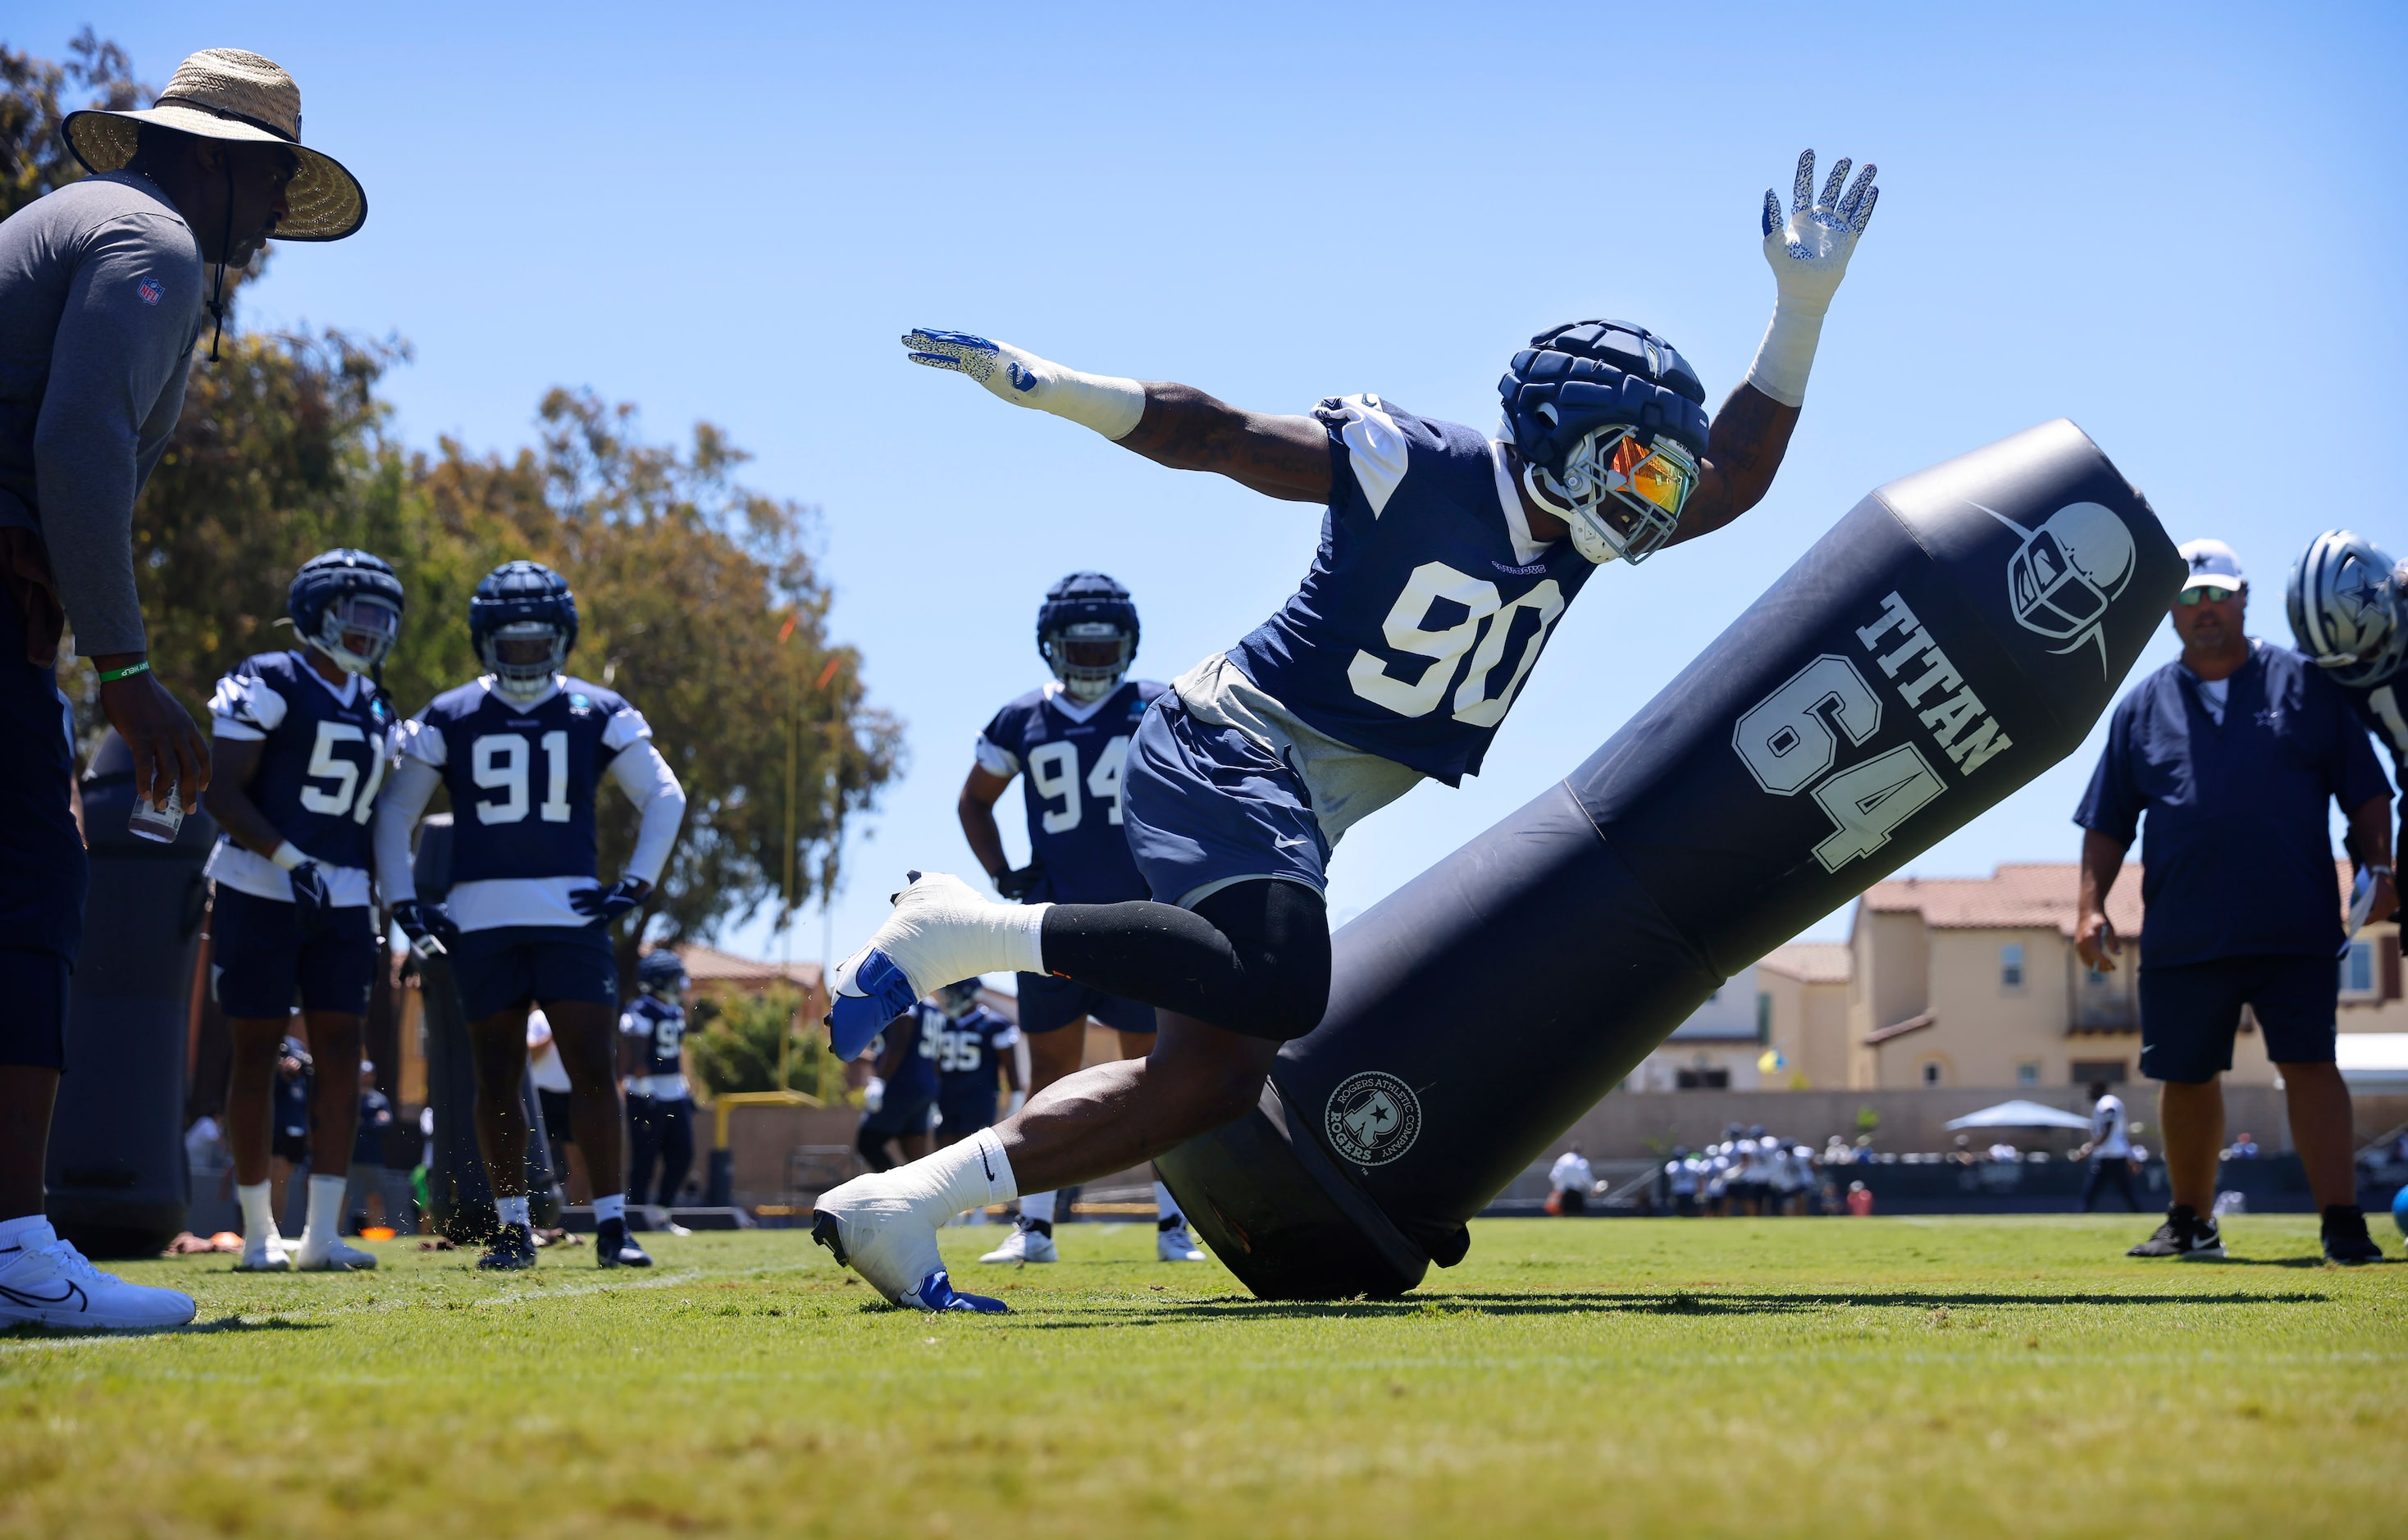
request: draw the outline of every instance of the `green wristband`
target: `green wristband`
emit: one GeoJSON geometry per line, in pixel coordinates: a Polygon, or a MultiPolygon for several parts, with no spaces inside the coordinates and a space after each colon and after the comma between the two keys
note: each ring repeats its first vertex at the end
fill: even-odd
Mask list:
{"type": "Polygon", "coordinates": [[[117,681],[150,671],[150,664],[146,659],[118,669],[99,672],[98,676],[99,681],[104,684],[117,681]]]}

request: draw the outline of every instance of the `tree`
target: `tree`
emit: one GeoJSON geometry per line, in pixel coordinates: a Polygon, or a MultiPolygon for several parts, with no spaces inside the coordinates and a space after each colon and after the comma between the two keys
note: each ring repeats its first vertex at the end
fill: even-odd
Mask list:
{"type": "Polygon", "coordinates": [[[0,46],[0,220],[51,190],[81,178],[84,170],[67,150],[59,131],[67,112],[85,106],[122,111],[155,99],[156,89],[135,81],[128,54],[115,43],[99,40],[89,24],[67,47],[72,58],[63,64],[0,46]],[[82,89],[86,99],[76,107],[64,107],[61,96],[69,85],[82,89]]]}

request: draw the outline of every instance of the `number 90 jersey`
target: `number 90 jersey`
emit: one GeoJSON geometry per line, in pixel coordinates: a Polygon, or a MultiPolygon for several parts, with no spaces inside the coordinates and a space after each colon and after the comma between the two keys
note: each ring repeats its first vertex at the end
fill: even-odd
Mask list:
{"type": "MultiPolygon", "coordinates": [[[[263,742],[260,760],[245,791],[278,834],[322,866],[335,906],[366,906],[369,902],[370,821],[375,797],[383,777],[392,715],[369,681],[348,674],[339,687],[327,683],[299,653],[288,651],[248,657],[221,679],[210,700],[212,735],[222,740],[263,742]]],[[[290,903],[290,878],[274,863],[222,837],[209,865],[209,877],[242,892],[290,903]]]]}
{"type": "Polygon", "coordinates": [[[1541,545],[1533,539],[1501,447],[1467,427],[1424,419],[1369,395],[1325,400],[1313,414],[1328,428],[1335,486],[1317,552],[1298,591],[1281,610],[1226,654],[1246,677],[1312,727],[1352,748],[1404,764],[1452,786],[1480,768],[1484,752],[1558,619],[1595,568],[1566,538],[1541,545]]]}
{"type": "Polygon", "coordinates": [[[1168,688],[1159,682],[1128,680],[1099,701],[1082,705],[1053,682],[1005,706],[984,728],[974,746],[979,766],[1004,779],[1025,773],[1025,806],[1033,859],[1042,863],[1045,875],[1025,902],[1114,903],[1148,897],[1150,891],[1129,851],[1123,825],[1121,777],[1132,735],[1145,711],[1168,688]]]}
{"type": "Polygon", "coordinates": [[[566,677],[552,692],[523,709],[497,694],[483,678],[444,692],[398,730],[396,753],[439,769],[450,795],[453,819],[450,908],[464,931],[516,924],[586,925],[568,900],[570,891],[595,884],[597,868],[595,805],[599,777],[621,752],[652,734],[641,714],[611,690],[566,677]]]}

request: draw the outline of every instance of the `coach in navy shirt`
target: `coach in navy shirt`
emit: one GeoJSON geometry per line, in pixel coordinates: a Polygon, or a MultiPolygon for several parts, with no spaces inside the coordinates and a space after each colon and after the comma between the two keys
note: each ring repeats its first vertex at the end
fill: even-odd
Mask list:
{"type": "Polygon", "coordinates": [[[2143,1074],[2161,1082],[2160,1122],[2172,1201],[2164,1225],[2133,1256],[2221,1256],[2223,1245],[2211,1213],[2224,1126],[2219,1075],[2229,1069],[2242,1006],[2250,1005],[2286,1083],[2293,1137],[2324,1215],[2325,1252],[2337,1261],[2365,1261],[2373,1250],[2353,1197],[2350,1101],[2334,1062],[2339,951],[2345,942],[2328,822],[2329,799],[2344,808],[2372,878],[2372,920],[2393,911],[2388,786],[2346,697],[2302,655],[2244,635],[2245,580],[2229,546],[2204,539],[2181,548],[2191,574],[2172,612],[2184,654],[2137,684],[2116,706],[2104,752],[2074,819],[2085,834],[2076,943],[2088,966],[2110,971],[2120,949],[2103,903],[2145,814],[2140,978],[2143,1074]]]}

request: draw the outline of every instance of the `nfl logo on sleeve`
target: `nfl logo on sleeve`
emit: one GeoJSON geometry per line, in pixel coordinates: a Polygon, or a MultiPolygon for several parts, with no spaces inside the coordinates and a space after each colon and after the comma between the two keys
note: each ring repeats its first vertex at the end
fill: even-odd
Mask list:
{"type": "Polygon", "coordinates": [[[137,295],[145,305],[154,307],[159,305],[164,296],[164,288],[156,278],[145,277],[137,286],[137,295]]]}

